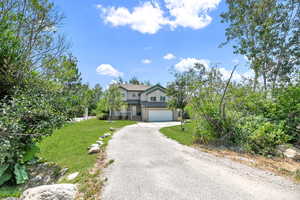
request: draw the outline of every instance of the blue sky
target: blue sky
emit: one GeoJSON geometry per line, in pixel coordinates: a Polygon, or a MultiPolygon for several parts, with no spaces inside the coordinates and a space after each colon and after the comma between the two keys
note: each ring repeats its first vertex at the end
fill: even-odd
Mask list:
{"type": "Polygon", "coordinates": [[[71,43],[71,51],[78,59],[79,70],[82,74],[83,80],[93,86],[98,83],[105,87],[120,74],[126,81],[135,75],[141,80],[150,80],[152,84],[160,83],[164,85],[173,79],[170,73],[171,68],[183,71],[190,67],[192,63],[197,61],[209,65],[219,62],[225,77],[237,61],[241,62],[236,79],[238,79],[240,74],[247,72],[247,68],[243,67],[246,61],[242,56],[234,55],[230,45],[222,48],[217,47],[225,40],[225,24],[221,24],[219,15],[227,8],[224,0],[118,0],[62,0],[53,0],[60,11],[64,13],[66,18],[61,29],[71,43]]]}

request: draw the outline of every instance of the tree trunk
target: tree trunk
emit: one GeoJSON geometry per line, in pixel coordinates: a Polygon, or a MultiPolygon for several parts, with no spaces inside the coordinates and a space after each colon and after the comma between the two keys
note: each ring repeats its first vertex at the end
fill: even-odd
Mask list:
{"type": "Polygon", "coordinates": [[[185,131],[184,126],[183,127],[184,123],[184,111],[185,110],[181,109],[181,130],[184,131],[185,131]]]}
{"type": "Polygon", "coordinates": [[[109,109],[109,121],[111,121],[111,113],[112,115],[111,109],[109,109]]]}

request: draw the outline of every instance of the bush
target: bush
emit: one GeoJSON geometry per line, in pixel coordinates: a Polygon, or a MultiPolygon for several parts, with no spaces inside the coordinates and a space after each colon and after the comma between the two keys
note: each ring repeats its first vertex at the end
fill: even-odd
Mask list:
{"type": "Polygon", "coordinates": [[[35,93],[31,91],[30,95],[26,93],[17,94],[5,103],[2,103],[0,109],[0,135],[1,133],[0,142],[0,186],[8,181],[14,184],[21,184],[26,182],[28,178],[26,170],[26,164],[33,159],[39,150],[35,144],[45,136],[50,135],[54,129],[60,127],[65,121],[64,115],[57,110],[49,103],[52,100],[50,96],[45,96],[40,93],[35,93]]]}
{"type": "Polygon", "coordinates": [[[248,152],[261,154],[264,155],[270,154],[274,154],[277,145],[284,144],[291,140],[291,136],[285,133],[284,128],[284,121],[282,121],[278,124],[275,124],[268,121],[262,116],[251,116],[245,118],[241,120],[242,122],[239,127],[240,133],[239,141],[244,150],[248,152]]]}

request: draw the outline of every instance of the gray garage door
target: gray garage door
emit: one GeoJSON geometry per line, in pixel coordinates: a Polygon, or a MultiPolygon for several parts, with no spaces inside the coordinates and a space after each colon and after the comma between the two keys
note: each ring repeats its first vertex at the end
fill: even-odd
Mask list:
{"type": "Polygon", "coordinates": [[[170,110],[149,110],[149,118],[148,118],[150,122],[161,121],[172,121],[173,119],[173,112],[170,110]]]}

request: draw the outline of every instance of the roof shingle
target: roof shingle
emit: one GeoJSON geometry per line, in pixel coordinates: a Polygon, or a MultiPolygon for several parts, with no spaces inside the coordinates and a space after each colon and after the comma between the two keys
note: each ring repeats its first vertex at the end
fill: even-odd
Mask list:
{"type": "Polygon", "coordinates": [[[144,91],[150,88],[151,87],[153,86],[144,85],[140,85],[128,84],[119,84],[119,86],[129,91],[144,91]]]}

